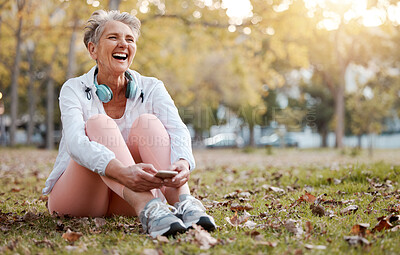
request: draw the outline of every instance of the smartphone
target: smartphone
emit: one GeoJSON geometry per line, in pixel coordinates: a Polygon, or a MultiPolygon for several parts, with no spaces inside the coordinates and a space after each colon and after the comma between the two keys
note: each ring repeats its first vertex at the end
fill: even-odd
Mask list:
{"type": "Polygon", "coordinates": [[[164,178],[171,178],[177,175],[179,173],[176,171],[160,170],[155,174],[155,177],[164,178]]]}

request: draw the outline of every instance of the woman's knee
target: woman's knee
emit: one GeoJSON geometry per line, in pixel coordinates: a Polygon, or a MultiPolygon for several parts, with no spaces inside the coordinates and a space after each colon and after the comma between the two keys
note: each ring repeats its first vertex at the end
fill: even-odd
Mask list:
{"type": "Polygon", "coordinates": [[[87,120],[86,123],[85,130],[86,128],[86,133],[89,134],[94,132],[96,133],[101,130],[106,130],[118,128],[118,127],[114,120],[108,116],[103,114],[96,114],[98,115],[94,115],[87,120]]]}
{"type": "Polygon", "coordinates": [[[162,123],[158,118],[158,117],[152,114],[145,113],[147,114],[142,114],[135,120],[133,124],[133,128],[149,129],[147,130],[149,130],[153,128],[160,129],[165,129],[164,125],[162,123]]]}

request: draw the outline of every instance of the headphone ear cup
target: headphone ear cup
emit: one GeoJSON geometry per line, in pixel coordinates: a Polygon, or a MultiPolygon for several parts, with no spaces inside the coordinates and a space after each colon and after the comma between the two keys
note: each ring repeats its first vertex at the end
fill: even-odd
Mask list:
{"type": "Polygon", "coordinates": [[[137,90],[137,87],[134,81],[135,80],[129,80],[128,84],[127,85],[126,93],[125,94],[126,98],[134,98],[135,95],[137,90]]]}
{"type": "Polygon", "coordinates": [[[101,101],[104,103],[107,103],[112,100],[113,96],[113,94],[111,90],[108,86],[104,85],[99,85],[95,87],[97,87],[96,94],[100,100],[101,101]]]}

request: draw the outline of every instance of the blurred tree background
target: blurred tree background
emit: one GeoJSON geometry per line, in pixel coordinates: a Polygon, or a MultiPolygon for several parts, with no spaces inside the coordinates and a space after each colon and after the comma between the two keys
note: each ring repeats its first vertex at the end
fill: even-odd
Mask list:
{"type": "Polygon", "coordinates": [[[117,9],[136,15],[142,22],[141,36],[138,42],[138,51],[131,68],[147,76],[154,76],[164,81],[185,122],[193,127],[196,139],[202,140],[205,132],[213,125],[224,124],[227,120],[219,116],[218,112],[221,107],[238,117],[250,131],[250,145],[254,145],[254,125],[268,126],[273,123],[295,129],[301,129],[308,125],[322,136],[321,146],[327,146],[327,133],[333,131],[336,135],[336,147],[343,148],[343,138],[346,132],[359,136],[372,133],[377,134],[387,130],[387,118],[398,118],[400,110],[400,1],[384,0],[129,0],[0,0],[0,104],[1,126],[6,126],[9,137],[7,144],[12,146],[16,144],[16,133],[18,129],[27,131],[27,143],[34,143],[34,134],[39,133],[45,138],[45,146],[50,149],[55,145],[55,132],[61,129],[60,116],[57,99],[61,86],[67,79],[87,72],[94,64],[87,52],[82,40],[84,26],[91,13],[98,9],[117,9]],[[282,106],[282,98],[287,98],[288,105],[282,106]],[[349,73],[353,74],[354,79],[349,81],[349,73]],[[311,112],[312,124],[308,119],[311,112]]]}

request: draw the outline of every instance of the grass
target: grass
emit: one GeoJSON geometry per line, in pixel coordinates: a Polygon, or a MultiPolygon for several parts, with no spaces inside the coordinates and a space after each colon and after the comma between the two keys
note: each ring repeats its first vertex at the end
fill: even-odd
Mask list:
{"type": "MultiPolygon", "coordinates": [[[[118,216],[105,219],[106,225],[96,225],[97,218],[62,218],[52,216],[47,212],[45,198],[41,196],[41,190],[54,161],[56,153],[31,149],[0,149],[0,253],[9,254],[67,254],[72,253],[95,254],[264,254],[358,254],[362,253],[379,254],[400,254],[400,230],[393,232],[389,230],[377,231],[363,236],[371,243],[367,245],[350,245],[343,237],[354,235],[351,230],[354,225],[369,222],[371,231],[378,222],[377,217],[400,213],[400,166],[382,161],[366,164],[357,160],[353,163],[331,166],[325,162],[318,164],[263,166],[236,164],[234,154],[228,152],[224,155],[232,158],[231,164],[224,163],[213,168],[208,166],[200,167],[192,173],[190,184],[193,195],[201,199],[220,227],[210,235],[217,239],[217,244],[208,249],[200,249],[195,236],[188,233],[166,240],[153,240],[148,236],[140,233],[141,229],[138,219],[118,216]],[[332,212],[334,217],[324,216],[320,217],[312,213],[309,202],[294,203],[305,194],[305,190],[315,196],[326,194],[323,198],[337,203],[322,203],[323,210],[332,212]],[[248,211],[251,215],[246,222],[255,222],[256,228],[244,227],[245,222],[236,222],[236,227],[229,224],[226,218],[233,220],[236,212],[240,217],[244,212],[230,210],[233,203],[252,205],[253,209],[248,211]],[[82,233],[82,237],[70,244],[61,237],[68,229],[82,233]],[[288,219],[297,220],[298,228],[305,232],[298,235],[285,226],[288,219]],[[355,213],[341,215],[341,211],[350,205],[357,205],[358,209],[355,213]],[[270,190],[270,186],[284,189],[284,193],[270,190]],[[322,245],[323,250],[313,249],[307,245],[322,245]]],[[[274,151],[273,155],[285,153],[287,151],[274,151]]],[[[316,153],[313,149],[304,152],[304,154],[316,153]]],[[[255,151],[248,154],[265,152],[255,151]]],[[[398,220],[393,225],[400,224],[398,220]]]]}

